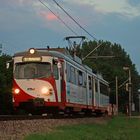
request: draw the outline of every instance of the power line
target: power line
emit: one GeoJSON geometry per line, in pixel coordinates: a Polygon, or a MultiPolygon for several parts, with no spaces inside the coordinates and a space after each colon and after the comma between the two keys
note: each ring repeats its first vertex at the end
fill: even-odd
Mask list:
{"type": "Polygon", "coordinates": [[[97,40],[94,36],[87,31],[84,27],[81,27],[83,26],[79,24],[67,11],[55,0],[53,0],[56,5],[63,11],[64,11],[65,14],[71,19],[83,30],[91,37],[95,40],[97,40]]]}
{"type": "MultiPolygon", "coordinates": [[[[53,0],[56,5],[70,18],[71,19],[83,30],[91,37],[95,40],[98,41],[98,39],[97,39],[91,34],[83,27],[81,27],[83,26],[79,24],[67,11],[55,0],[53,0]]],[[[103,42],[99,44],[90,52],[90,53],[83,58],[82,57],[82,61],[83,61],[90,55],[95,51],[101,46],[102,46],[103,42]]]]}
{"type": "MultiPolygon", "coordinates": [[[[82,29],[90,36],[95,40],[98,41],[95,37],[91,34],[83,27],[67,12],[63,7],[59,5],[59,3],[55,0],[53,0],[59,8],[61,8],[69,18],[70,18],[82,29]]],[[[41,3],[53,13],[66,27],[76,35],[78,34],[68,26],[63,20],[50,9],[45,3],[40,0],[37,0],[41,3]]],[[[96,48],[92,51],[86,56],[81,60],[83,61],[84,60],[90,55],[103,44],[103,42],[99,44],[98,43],[97,47],[94,47],[96,48]]]]}
{"type": "Polygon", "coordinates": [[[103,42],[98,45],[96,46],[98,47],[96,47],[89,53],[83,58],[82,57],[82,61],[83,61],[95,51],[103,44],[103,42]]]}
{"type": "Polygon", "coordinates": [[[56,15],[45,3],[40,0],[37,0],[48,9],[50,10],[48,11],[51,11],[63,24],[72,32],[76,35],[78,35],[75,31],[64,22],[60,17],[61,16],[56,15]]]}

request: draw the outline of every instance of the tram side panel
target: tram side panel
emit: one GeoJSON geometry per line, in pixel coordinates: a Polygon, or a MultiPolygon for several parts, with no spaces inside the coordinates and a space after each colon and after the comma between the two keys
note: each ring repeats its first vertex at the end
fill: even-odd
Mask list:
{"type": "Polygon", "coordinates": [[[108,86],[104,83],[100,82],[100,105],[105,107],[109,105],[109,99],[108,86]]]}
{"type": "Polygon", "coordinates": [[[96,108],[99,107],[100,103],[100,93],[99,95],[100,91],[99,86],[99,82],[95,77],[95,90],[94,88],[95,92],[95,98],[94,102],[95,100],[94,105],[96,108]]]}
{"type": "Polygon", "coordinates": [[[86,97],[87,99],[86,94],[86,73],[85,73],[77,68],[69,64],[66,64],[66,99],[67,105],[71,106],[83,108],[81,107],[85,106],[86,108],[86,97]]]}

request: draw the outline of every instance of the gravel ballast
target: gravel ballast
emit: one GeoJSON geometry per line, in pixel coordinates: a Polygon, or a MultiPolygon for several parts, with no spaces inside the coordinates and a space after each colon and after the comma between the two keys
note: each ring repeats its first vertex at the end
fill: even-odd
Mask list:
{"type": "Polygon", "coordinates": [[[30,134],[35,133],[47,133],[52,131],[55,127],[60,126],[67,125],[78,124],[82,123],[80,124],[98,123],[106,123],[106,119],[104,118],[79,118],[77,119],[49,119],[31,120],[23,120],[5,121],[0,121],[0,140],[23,140],[24,137],[30,134]]]}

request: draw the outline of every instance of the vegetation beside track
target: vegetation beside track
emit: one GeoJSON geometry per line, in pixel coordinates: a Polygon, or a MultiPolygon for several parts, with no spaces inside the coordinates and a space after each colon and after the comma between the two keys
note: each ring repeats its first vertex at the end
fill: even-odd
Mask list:
{"type": "Polygon", "coordinates": [[[118,117],[116,117],[110,120],[105,123],[105,122],[86,124],[81,124],[68,126],[64,126],[58,127],[53,131],[47,134],[32,134],[26,137],[25,138],[24,140],[65,140],[139,140],[140,138],[140,118],[119,117],[118,117]]]}

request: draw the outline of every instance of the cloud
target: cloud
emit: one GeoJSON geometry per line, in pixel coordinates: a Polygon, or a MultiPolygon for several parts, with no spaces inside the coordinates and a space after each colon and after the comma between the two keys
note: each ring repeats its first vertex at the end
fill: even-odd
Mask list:
{"type": "Polygon", "coordinates": [[[57,18],[54,14],[50,13],[47,14],[47,19],[50,21],[57,20],[57,18]]]}
{"type": "MultiPolygon", "coordinates": [[[[116,17],[116,15],[119,15],[124,18],[125,17],[129,19],[131,19],[140,16],[140,4],[137,3],[137,5],[130,3],[130,0],[69,0],[63,0],[59,2],[58,0],[57,0],[63,8],[71,14],[82,26],[87,27],[83,25],[91,26],[97,24],[106,18],[106,15],[112,15],[116,17]]],[[[32,25],[34,20],[34,24],[40,24],[40,26],[51,29],[53,30],[55,27],[59,27],[56,25],[61,22],[45,7],[37,0],[9,0],[5,0],[1,2],[0,9],[0,15],[3,14],[1,17],[1,22],[4,26],[13,28],[15,25],[15,28],[20,24],[21,27],[28,26],[32,25]],[[12,23],[14,24],[10,24],[10,20],[14,21],[12,23]]],[[[45,4],[60,17],[69,25],[73,28],[74,26],[75,28],[75,23],[70,20],[64,12],[52,1],[46,0],[41,0],[46,3],[45,4]]],[[[75,29],[78,30],[78,28],[75,29]]],[[[62,27],[64,26],[63,24],[62,27]]]]}
{"type": "MultiPolygon", "coordinates": [[[[132,19],[131,18],[139,17],[140,15],[140,2],[137,1],[139,0],[69,0],[62,0],[61,2],[57,1],[67,10],[68,8],[72,10],[74,8],[75,8],[74,11],[70,11],[70,13],[74,12],[76,8],[79,9],[81,8],[81,12],[85,15],[86,11],[89,11],[95,15],[94,13],[104,15],[114,14],[118,14],[124,17],[132,19]],[[84,13],[82,10],[84,9],[84,13]],[[71,7],[68,7],[69,6],[71,7]]],[[[47,9],[37,0],[3,0],[1,4],[3,7],[3,3],[6,7],[8,4],[8,7],[16,8],[20,9],[21,7],[22,11],[24,9],[29,11],[38,13],[44,9],[47,11],[47,9]]],[[[56,10],[62,11],[56,6],[56,4],[51,1],[45,0],[41,0],[51,8],[54,8],[56,12],[56,10]]],[[[56,18],[54,17],[49,15],[48,19],[53,20],[56,18]]]]}
{"type": "Polygon", "coordinates": [[[41,11],[40,14],[45,20],[52,21],[57,20],[57,17],[53,14],[51,12],[47,12],[41,11]]]}
{"type": "Polygon", "coordinates": [[[81,5],[81,4],[86,5],[88,5],[98,12],[106,15],[107,14],[111,14],[116,13],[114,14],[119,14],[128,18],[134,18],[140,16],[140,3],[136,5],[135,5],[131,3],[130,4],[130,0],[81,0],[83,1],[79,0],[75,1],[76,0],[72,0],[69,2],[73,3],[81,5]]]}
{"type": "Polygon", "coordinates": [[[40,22],[41,23],[39,18],[40,18],[37,14],[38,9],[33,5],[36,3],[34,0],[5,0],[1,2],[0,7],[0,26],[1,24],[0,30],[10,31],[22,29],[20,28],[28,28],[34,25],[36,26],[40,26],[40,22]]]}

